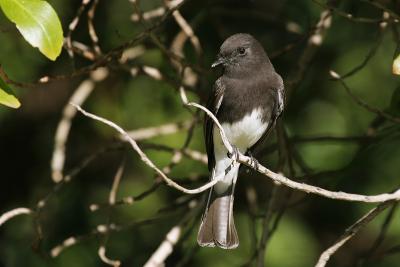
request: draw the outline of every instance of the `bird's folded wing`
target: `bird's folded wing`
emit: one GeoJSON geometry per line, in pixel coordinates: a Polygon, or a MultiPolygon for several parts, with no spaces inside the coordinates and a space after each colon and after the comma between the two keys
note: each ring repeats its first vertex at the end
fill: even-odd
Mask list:
{"type": "MultiPolygon", "coordinates": [[[[205,113],[204,126],[204,133],[207,153],[208,157],[208,168],[210,171],[214,168],[215,164],[214,150],[213,135],[214,121],[205,113]]],[[[211,94],[207,104],[207,108],[217,117],[218,111],[221,105],[225,89],[221,77],[214,83],[214,92],[211,94]]]]}

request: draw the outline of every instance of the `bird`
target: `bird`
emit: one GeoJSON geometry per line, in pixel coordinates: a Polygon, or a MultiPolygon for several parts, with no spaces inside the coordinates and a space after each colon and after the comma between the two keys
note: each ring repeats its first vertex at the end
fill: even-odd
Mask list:
{"type": "MultiPolygon", "coordinates": [[[[252,35],[245,33],[237,33],[227,38],[221,45],[216,61],[212,64],[212,68],[222,66],[223,70],[222,75],[216,80],[206,107],[213,113],[220,123],[228,140],[236,152],[249,155],[255,160],[252,153],[270,133],[283,111],[285,98],[283,81],[281,77],[275,70],[263,47],[252,35]]],[[[198,244],[203,247],[219,247],[225,249],[233,249],[239,247],[239,240],[234,221],[233,213],[234,191],[239,171],[240,163],[234,161],[224,145],[218,128],[210,116],[205,115],[204,124],[204,136],[208,160],[208,168],[210,172],[210,180],[223,176],[210,190],[205,211],[202,217],[197,239],[198,244]]]]}

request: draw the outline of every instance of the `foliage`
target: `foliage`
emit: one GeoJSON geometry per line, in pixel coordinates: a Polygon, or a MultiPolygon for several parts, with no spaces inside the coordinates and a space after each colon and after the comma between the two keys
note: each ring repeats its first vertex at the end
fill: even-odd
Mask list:
{"type": "Polygon", "coordinates": [[[20,107],[20,103],[17,98],[13,95],[12,89],[0,78],[0,104],[1,104],[14,108],[18,108],[20,107]]]}
{"type": "Polygon", "coordinates": [[[48,2],[40,0],[1,0],[0,5],[7,18],[13,22],[26,40],[28,42],[33,46],[39,48],[40,52],[53,61],[58,57],[61,52],[63,41],[63,33],[60,21],[56,13],[48,2]]]}

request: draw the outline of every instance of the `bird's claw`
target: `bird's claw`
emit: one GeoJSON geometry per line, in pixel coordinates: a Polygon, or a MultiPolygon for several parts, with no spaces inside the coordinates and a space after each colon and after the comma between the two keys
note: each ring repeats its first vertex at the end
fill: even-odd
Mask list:
{"type": "Polygon", "coordinates": [[[254,157],[250,151],[249,150],[248,154],[250,158],[250,163],[252,167],[256,170],[258,170],[259,164],[258,160],[254,157]]]}
{"type": "Polygon", "coordinates": [[[237,147],[236,146],[232,146],[232,152],[228,152],[227,155],[228,157],[232,159],[233,162],[236,162],[239,158],[239,151],[237,147]]]}

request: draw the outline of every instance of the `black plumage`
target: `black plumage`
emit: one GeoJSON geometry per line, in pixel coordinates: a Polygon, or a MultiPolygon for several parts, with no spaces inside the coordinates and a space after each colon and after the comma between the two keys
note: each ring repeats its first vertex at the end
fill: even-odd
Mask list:
{"type": "MultiPolygon", "coordinates": [[[[261,44],[249,34],[235,34],[227,39],[221,46],[217,61],[212,66],[222,65],[224,69],[223,74],[215,83],[213,92],[208,103],[208,108],[218,119],[227,134],[227,138],[233,146],[237,147],[240,152],[247,153],[259,144],[270,132],[283,110],[284,102],[284,87],[281,77],[277,74],[261,44]]],[[[232,162],[226,154],[226,149],[222,144],[218,131],[215,127],[213,120],[205,115],[204,128],[205,140],[208,159],[208,165],[212,179],[219,175],[224,175],[223,181],[217,183],[211,191],[198,235],[198,243],[202,246],[217,246],[228,249],[237,247],[239,243],[233,219],[233,195],[239,167],[237,163],[230,169],[232,162]]]]}

